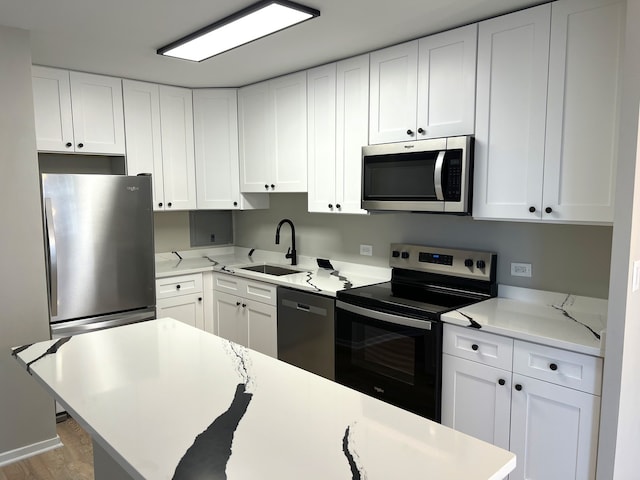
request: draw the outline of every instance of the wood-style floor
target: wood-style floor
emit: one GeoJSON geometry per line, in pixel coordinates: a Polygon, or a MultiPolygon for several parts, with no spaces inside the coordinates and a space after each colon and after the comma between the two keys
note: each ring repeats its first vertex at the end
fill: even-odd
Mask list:
{"type": "Polygon", "coordinates": [[[64,446],[48,452],[11,464],[0,469],[0,480],[94,480],[92,439],[78,424],[74,419],[69,418],[63,422],[57,424],[57,432],[64,446]]]}

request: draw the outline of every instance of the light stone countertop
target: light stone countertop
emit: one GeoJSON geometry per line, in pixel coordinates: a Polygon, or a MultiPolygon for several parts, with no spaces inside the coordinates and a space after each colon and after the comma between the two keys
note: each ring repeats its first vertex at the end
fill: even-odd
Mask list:
{"type": "Polygon", "coordinates": [[[452,480],[497,480],[505,477],[515,466],[514,454],[310,373],[169,318],[164,318],[70,337],[66,343],[58,344],[57,351],[41,356],[48,348],[64,339],[41,342],[14,350],[23,368],[28,364],[32,375],[91,435],[94,440],[132,479],[206,478],[299,480],[352,479],[385,480],[397,478],[452,480]]]}

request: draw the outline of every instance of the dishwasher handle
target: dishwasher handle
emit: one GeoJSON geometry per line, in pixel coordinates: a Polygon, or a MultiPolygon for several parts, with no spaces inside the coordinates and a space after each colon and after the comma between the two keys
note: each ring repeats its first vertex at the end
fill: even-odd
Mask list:
{"type": "Polygon", "coordinates": [[[284,307],[290,308],[300,312],[313,314],[326,317],[328,314],[327,309],[311,305],[301,303],[287,299],[282,299],[280,304],[284,307]]]}

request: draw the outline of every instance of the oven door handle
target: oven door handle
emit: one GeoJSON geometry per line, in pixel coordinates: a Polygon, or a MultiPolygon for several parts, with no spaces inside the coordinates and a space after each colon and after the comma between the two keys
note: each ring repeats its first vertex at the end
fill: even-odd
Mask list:
{"type": "Polygon", "coordinates": [[[438,152],[437,158],[435,163],[434,174],[434,183],[436,198],[439,201],[444,201],[444,197],[442,183],[442,172],[444,161],[445,152],[446,151],[442,150],[438,152]]]}
{"type": "Polygon", "coordinates": [[[338,300],[336,303],[336,308],[337,308],[362,316],[377,320],[399,325],[411,327],[426,330],[432,330],[431,320],[420,320],[373,310],[357,306],[338,300]]]}

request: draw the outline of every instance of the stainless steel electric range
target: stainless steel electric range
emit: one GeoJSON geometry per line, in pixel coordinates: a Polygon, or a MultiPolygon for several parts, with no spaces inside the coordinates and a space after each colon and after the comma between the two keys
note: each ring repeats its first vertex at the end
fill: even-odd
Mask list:
{"type": "MultiPolygon", "coordinates": [[[[442,340],[441,314],[493,297],[497,295],[496,269],[498,256],[494,253],[404,244],[392,244],[390,253],[391,281],[383,283],[340,291],[336,294],[335,375],[337,382],[435,421],[440,421],[442,340]]],[[[470,318],[470,328],[475,325],[470,318]]]]}

